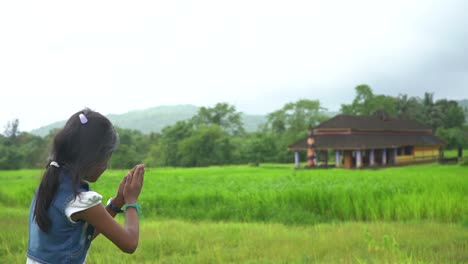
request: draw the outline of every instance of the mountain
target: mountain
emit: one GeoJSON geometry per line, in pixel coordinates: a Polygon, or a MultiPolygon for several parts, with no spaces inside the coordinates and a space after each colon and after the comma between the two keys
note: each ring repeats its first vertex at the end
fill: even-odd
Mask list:
{"type": "MultiPolygon", "coordinates": [[[[121,114],[112,114],[106,115],[115,126],[123,128],[138,130],[144,133],[156,132],[160,132],[164,127],[175,124],[178,121],[190,119],[193,116],[198,112],[199,107],[192,105],[176,105],[172,106],[160,106],[142,110],[136,110],[121,114]]],[[[256,115],[242,114],[242,117],[245,129],[249,132],[256,131],[266,120],[266,116],[260,115],[256,115]]],[[[63,127],[66,121],[59,121],[31,131],[32,134],[43,136],[47,135],[52,129],[63,127]]]]}
{"type": "Polygon", "coordinates": [[[138,130],[144,133],[156,132],[160,132],[164,127],[175,124],[178,121],[189,119],[198,112],[199,107],[192,105],[177,105],[173,106],[160,106],[142,110],[136,110],[121,114],[111,114],[107,116],[114,125],[118,127],[138,130]]]}

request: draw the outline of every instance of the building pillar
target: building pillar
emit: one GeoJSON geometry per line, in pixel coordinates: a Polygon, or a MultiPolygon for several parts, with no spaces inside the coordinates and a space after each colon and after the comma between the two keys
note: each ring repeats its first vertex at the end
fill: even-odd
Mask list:
{"type": "Polygon", "coordinates": [[[375,158],[374,149],[371,149],[369,153],[369,162],[371,167],[373,167],[375,164],[375,158]]]}
{"type": "Polygon", "coordinates": [[[396,165],[397,165],[398,161],[397,163],[398,149],[399,148],[395,148],[393,152],[393,162],[394,160],[393,164],[396,165]]]}
{"type": "Polygon", "coordinates": [[[299,153],[300,152],[296,151],[294,153],[295,167],[296,169],[300,168],[299,153]]]}
{"type": "Polygon", "coordinates": [[[307,167],[312,167],[316,165],[317,164],[316,159],[316,154],[314,148],[314,144],[315,142],[313,136],[313,130],[309,130],[308,132],[307,145],[307,167]]]}
{"type": "Polygon", "coordinates": [[[325,156],[324,157],[325,167],[328,168],[328,150],[324,150],[323,152],[325,156]]]}
{"type": "Polygon", "coordinates": [[[356,166],[357,168],[361,168],[362,166],[362,155],[361,150],[357,150],[356,153],[356,166]]]}
{"type": "Polygon", "coordinates": [[[339,150],[335,150],[335,167],[339,167],[337,168],[341,167],[341,161],[340,152],[339,150]]]}
{"type": "Polygon", "coordinates": [[[382,152],[382,165],[384,165],[384,166],[388,163],[386,162],[387,160],[387,154],[386,149],[383,149],[382,152]]]}

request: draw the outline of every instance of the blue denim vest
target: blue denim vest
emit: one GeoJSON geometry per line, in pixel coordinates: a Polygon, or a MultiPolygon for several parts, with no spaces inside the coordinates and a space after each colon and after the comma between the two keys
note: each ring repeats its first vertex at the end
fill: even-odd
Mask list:
{"type": "MultiPolygon", "coordinates": [[[[50,230],[46,233],[41,230],[33,218],[37,189],[30,208],[29,226],[28,257],[42,263],[84,263],[95,228],[82,220],[72,224],[65,214],[65,209],[69,202],[75,198],[70,175],[64,168],[61,168],[60,181],[56,194],[47,212],[48,216],[51,221],[50,230]]],[[[78,192],[83,192],[91,190],[86,182],[82,182],[78,192]]]]}

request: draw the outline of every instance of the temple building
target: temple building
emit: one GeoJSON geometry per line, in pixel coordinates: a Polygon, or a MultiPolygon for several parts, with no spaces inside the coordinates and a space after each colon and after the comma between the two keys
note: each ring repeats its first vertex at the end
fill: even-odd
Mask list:
{"type": "Polygon", "coordinates": [[[338,115],[309,130],[308,136],[289,146],[290,150],[294,151],[296,168],[300,166],[299,151],[307,150],[307,167],[317,167],[319,160],[325,167],[334,166],[328,162],[329,151],[333,151],[335,159],[334,167],[354,168],[375,167],[437,161],[440,155],[445,142],[434,135],[431,127],[409,120],[391,118],[383,111],[377,111],[373,116],[338,115]]]}

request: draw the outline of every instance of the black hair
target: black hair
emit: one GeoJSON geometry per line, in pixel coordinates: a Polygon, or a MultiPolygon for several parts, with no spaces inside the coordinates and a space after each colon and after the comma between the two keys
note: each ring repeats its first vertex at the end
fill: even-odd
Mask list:
{"type": "Polygon", "coordinates": [[[47,215],[47,211],[51,204],[59,185],[60,170],[66,169],[70,172],[66,175],[71,177],[72,187],[76,197],[81,182],[96,166],[105,162],[111,157],[112,153],[116,148],[119,140],[116,132],[110,121],[106,117],[95,111],[86,108],[76,113],[70,117],[64,127],[55,135],[47,166],[36,194],[36,202],[34,210],[34,217],[41,230],[47,232],[50,226],[51,222],[47,215]],[[51,160],[57,162],[60,167],[50,165],[51,160]]]}

